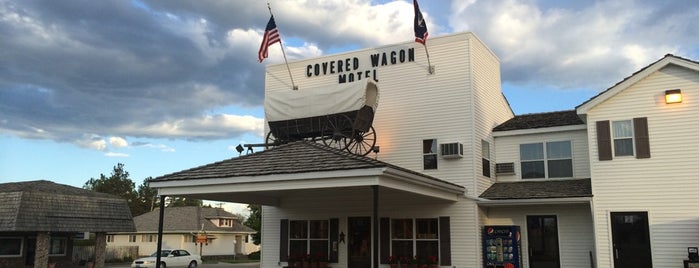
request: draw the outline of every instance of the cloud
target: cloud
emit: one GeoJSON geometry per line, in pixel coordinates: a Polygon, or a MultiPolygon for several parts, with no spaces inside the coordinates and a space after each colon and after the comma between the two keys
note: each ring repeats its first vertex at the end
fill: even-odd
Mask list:
{"type": "Polygon", "coordinates": [[[117,148],[125,147],[128,146],[128,142],[123,138],[119,137],[110,137],[109,139],[109,143],[112,147],[117,148]]]}
{"type": "Polygon", "coordinates": [[[503,81],[515,84],[550,86],[558,88],[593,88],[603,90],[625,77],[669,53],[677,53],[681,56],[691,57],[696,55],[695,47],[699,44],[699,31],[689,18],[699,16],[699,6],[683,1],[671,2],[637,1],[597,1],[587,5],[575,4],[552,1],[457,1],[453,2],[450,24],[455,30],[470,30],[480,37],[501,59],[503,81]]]}
{"type": "Polygon", "coordinates": [[[152,148],[160,150],[162,152],[175,152],[175,149],[166,145],[162,144],[154,144],[146,142],[136,142],[132,143],[132,146],[137,147],[141,147],[152,148]]]}
{"type": "Polygon", "coordinates": [[[129,157],[129,155],[125,153],[108,152],[107,153],[106,151],[105,156],[112,157],[118,157],[122,158],[129,157]]]}

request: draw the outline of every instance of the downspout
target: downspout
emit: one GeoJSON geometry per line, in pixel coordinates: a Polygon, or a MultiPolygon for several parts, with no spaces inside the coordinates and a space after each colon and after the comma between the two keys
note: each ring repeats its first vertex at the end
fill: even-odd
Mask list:
{"type": "Polygon", "coordinates": [[[373,238],[374,242],[373,251],[373,267],[378,268],[379,266],[379,225],[378,210],[379,200],[378,202],[379,194],[379,190],[378,185],[372,185],[373,195],[373,238]]]}
{"type": "Polygon", "coordinates": [[[161,259],[162,241],[163,227],[164,217],[165,201],[165,197],[167,196],[162,195],[160,196],[159,213],[158,234],[157,250],[156,253],[156,268],[161,268],[161,259]]]}

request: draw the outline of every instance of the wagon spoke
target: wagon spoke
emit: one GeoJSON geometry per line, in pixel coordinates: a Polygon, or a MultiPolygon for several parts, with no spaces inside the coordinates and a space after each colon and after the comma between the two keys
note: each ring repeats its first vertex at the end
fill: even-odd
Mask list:
{"type": "Polygon", "coordinates": [[[365,132],[354,130],[352,136],[352,140],[348,139],[347,150],[351,153],[359,155],[365,156],[371,152],[374,147],[376,143],[376,135],[373,126],[368,129],[370,130],[365,132]]]}
{"type": "Polygon", "coordinates": [[[338,115],[334,116],[328,116],[326,124],[323,126],[323,130],[321,132],[321,139],[325,145],[334,148],[341,149],[346,149],[347,145],[346,141],[351,132],[347,131],[347,129],[351,129],[351,121],[348,116],[342,115],[338,115]]]}

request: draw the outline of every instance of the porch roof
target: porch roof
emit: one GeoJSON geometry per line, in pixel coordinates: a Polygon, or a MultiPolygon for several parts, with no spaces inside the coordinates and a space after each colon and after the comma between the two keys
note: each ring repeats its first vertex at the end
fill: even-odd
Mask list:
{"type": "Polygon", "coordinates": [[[203,199],[254,204],[275,205],[281,197],[290,194],[290,191],[307,191],[315,189],[336,190],[367,186],[382,186],[383,189],[404,191],[438,199],[454,201],[467,190],[462,186],[368,157],[352,154],[345,151],[332,148],[314,142],[297,141],[275,147],[263,151],[221,161],[158,177],[150,181],[150,186],[157,189],[161,195],[189,196],[203,199]]]}
{"type": "Polygon", "coordinates": [[[483,204],[504,204],[511,200],[513,204],[544,203],[555,201],[555,203],[576,202],[587,202],[592,196],[591,181],[588,177],[587,179],[571,179],[549,180],[526,181],[512,182],[499,182],[494,184],[479,196],[486,200],[479,203],[483,204]]]}

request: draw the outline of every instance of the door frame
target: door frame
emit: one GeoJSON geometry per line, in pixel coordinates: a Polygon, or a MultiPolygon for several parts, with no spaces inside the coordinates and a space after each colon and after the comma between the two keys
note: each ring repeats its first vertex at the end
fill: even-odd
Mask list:
{"type": "Polygon", "coordinates": [[[612,228],[613,220],[612,213],[645,213],[646,215],[647,230],[648,236],[648,248],[649,246],[651,268],[653,264],[653,258],[652,231],[650,227],[651,225],[651,210],[646,210],[638,209],[636,210],[608,210],[606,211],[608,231],[608,250],[610,258],[609,261],[610,267],[615,267],[615,257],[614,236],[612,228]]]}
{"type": "Polygon", "coordinates": [[[560,215],[557,213],[537,213],[533,214],[525,214],[525,219],[524,219],[527,236],[527,245],[526,249],[521,249],[527,251],[523,252],[527,257],[527,267],[531,267],[531,263],[532,259],[529,251],[531,247],[529,242],[531,237],[529,231],[529,217],[555,217],[556,223],[557,253],[556,251],[558,266],[560,268],[561,266],[561,256],[560,251],[561,253],[560,232],[560,215]]]}
{"type": "Polygon", "coordinates": [[[350,231],[351,226],[350,222],[353,220],[365,220],[369,223],[368,238],[369,238],[368,243],[367,254],[368,252],[369,267],[373,267],[372,263],[374,260],[373,256],[374,250],[373,250],[376,245],[373,245],[373,231],[376,226],[374,226],[374,222],[371,216],[347,216],[347,224],[346,231],[347,229],[346,248],[347,252],[346,253],[346,257],[347,265],[350,265],[351,261],[351,257],[352,257],[350,253],[351,249],[350,240],[351,236],[352,236],[350,231]]]}

